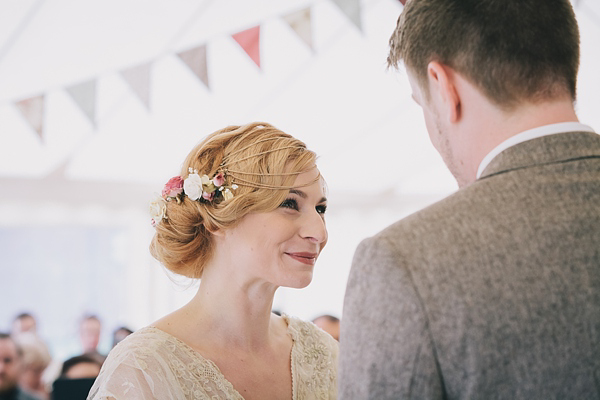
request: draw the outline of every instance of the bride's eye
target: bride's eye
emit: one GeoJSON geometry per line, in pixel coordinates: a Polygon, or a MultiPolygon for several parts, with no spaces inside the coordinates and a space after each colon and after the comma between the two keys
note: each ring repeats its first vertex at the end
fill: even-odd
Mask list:
{"type": "Polygon", "coordinates": [[[298,204],[296,200],[291,198],[288,198],[280,204],[280,207],[293,209],[294,210],[298,211],[298,204]]]}
{"type": "Polygon", "coordinates": [[[326,205],[320,205],[316,206],[316,211],[320,214],[324,215],[326,213],[327,207],[326,205]]]}

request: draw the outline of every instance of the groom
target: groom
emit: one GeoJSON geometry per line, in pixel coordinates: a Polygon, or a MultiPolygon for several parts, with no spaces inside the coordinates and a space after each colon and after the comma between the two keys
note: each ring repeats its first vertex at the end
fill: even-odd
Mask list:
{"type": "Polygon", "coordinates": [[[347,287],[341,333],[340,399],[600,399],[600,137],[589,127],[578,122],[574,107],[579,56],[579,33],[570,0],[408,0],[390,41],[389,65],[404,63],[415,101],[422,107],[430,139],[459,183],[460,190],[442,201],[394,224],[377,235],[362,242],[356,251],[347,287]]]}

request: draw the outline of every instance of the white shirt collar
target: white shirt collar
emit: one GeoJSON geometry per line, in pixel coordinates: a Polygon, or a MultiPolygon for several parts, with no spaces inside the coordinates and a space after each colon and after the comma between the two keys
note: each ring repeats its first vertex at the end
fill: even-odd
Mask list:
{"type": "Polygon", "coordinates": [[[566,132],[595,132],[591,127],[577,122],[562,122],[564,123],[559,123],[541,126],[522,132],[511,137],[501,143],[485,156],[481,162],[477,171],[477,179],[480,177],[484,170],[497,155],[510,147],[523,142],[541,137],[566,132]]]}

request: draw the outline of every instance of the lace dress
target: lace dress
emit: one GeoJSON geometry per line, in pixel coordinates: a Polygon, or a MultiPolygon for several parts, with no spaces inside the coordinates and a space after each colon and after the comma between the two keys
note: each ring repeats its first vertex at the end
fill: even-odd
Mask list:
{"type": "MultiPolygon", "coordinates": [[[[185,343],[169,334],[154,327],[146,327],[129,336],[115,347],[109,355],[88,396],[88,400],[97,400],[110,398],[121,399],[234,399],[238,400],[243,398],[226,379],[215,364],[202,356],[185,343]]],[[[283,315],[288,325],[288,333],[293,341],[291,357],[293,400],[335,399],[337,395],[337,374],[338,344],[334,339],[311,323],[283,315]]]]}

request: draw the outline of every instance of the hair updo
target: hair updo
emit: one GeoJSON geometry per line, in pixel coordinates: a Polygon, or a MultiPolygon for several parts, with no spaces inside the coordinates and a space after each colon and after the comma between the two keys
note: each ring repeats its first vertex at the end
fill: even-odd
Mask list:
{"type": "Polygon", "coordinates": [[[253,212],[267,212],[275,210],[285,199],[298,174],[308,170],[315,165],[316,157],[315,153],[307,149],[304,143],[266,123],[253,123],[242,126],[230,126],[209,135],[190,152],[183,164],[180,178],[185,179],[189,174],[189,168],[199,171],[199,175],[207,174],[211,179],[224,165],[226,170],[225,179],[227,185],[238,184],[233,198],[220,202],[204,202],[194,201],[183,195],[181,203],[173,201],[167,202],[166,218],[155,226],[156,231],[149,248],[152,256],[173,272],[191,278],[200,278],[205,266],[212,256],[214,244],[211,232],[232,227],[246,215],[253,212]]]}

